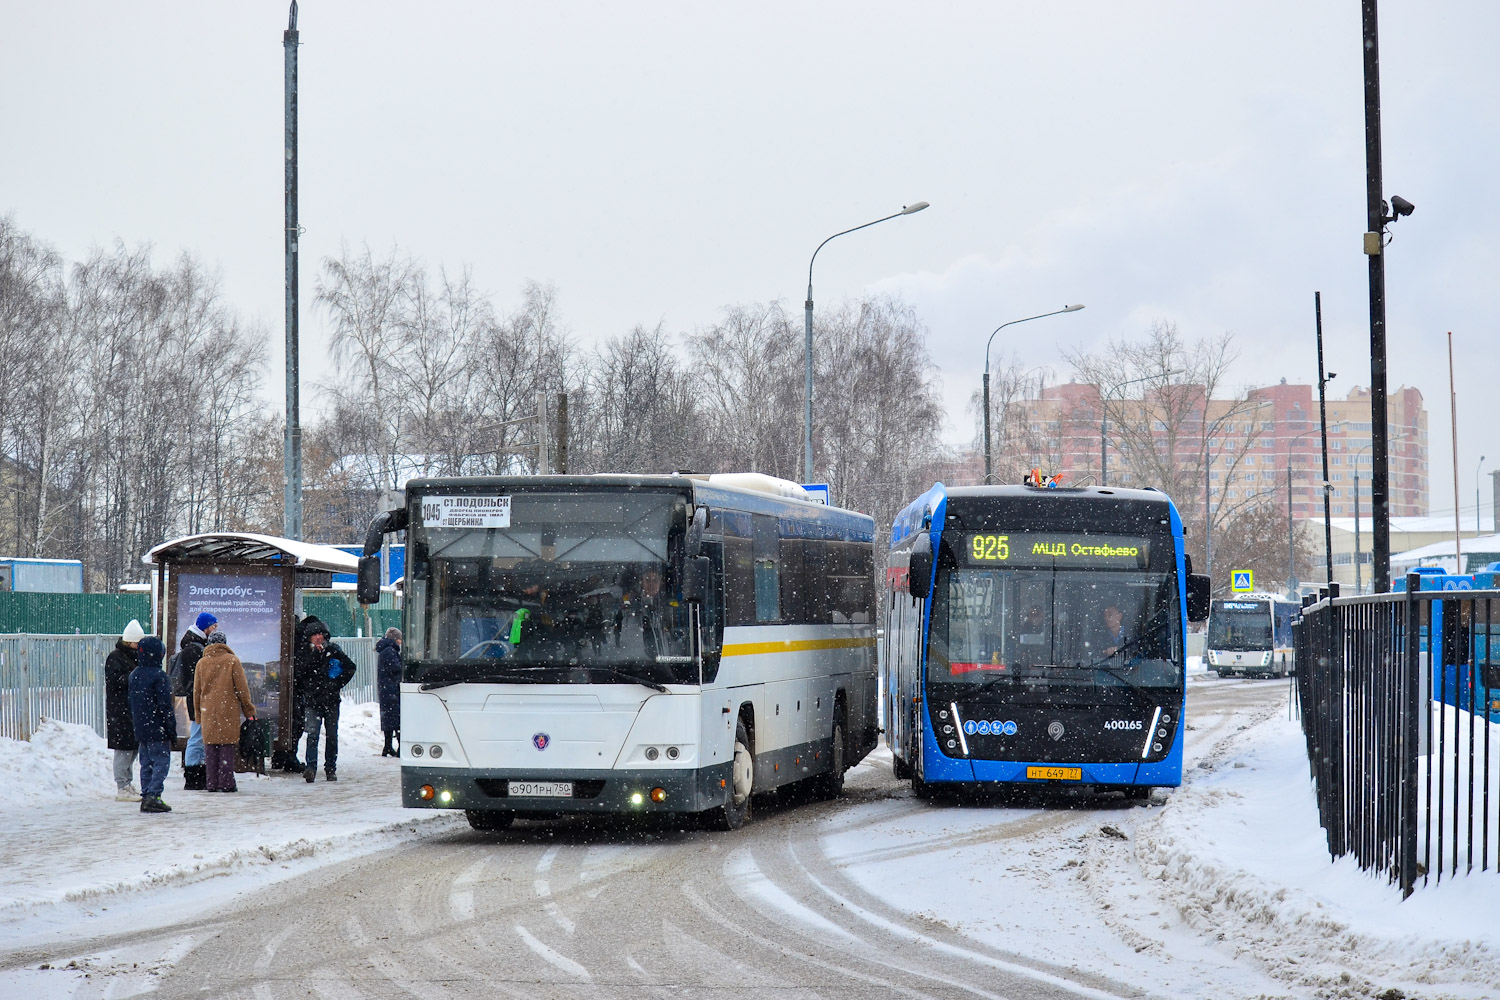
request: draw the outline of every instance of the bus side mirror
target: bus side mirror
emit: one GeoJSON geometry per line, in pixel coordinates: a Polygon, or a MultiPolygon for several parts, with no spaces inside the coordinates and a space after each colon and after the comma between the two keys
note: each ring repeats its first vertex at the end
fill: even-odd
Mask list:
{"type": "Polygon", "coordinates": [[[686,529],[685,548],[685,555],[691,558],[699,556],[701,552],[703,536],[707,524],[708,512],[707,508],[700,505],[695,511],[692,520],[686,529]]]}
{"type": "Polygon", "coordinates": [[[927,598],[929,594],[933,569],[933,555],[929,533],[923,531],[915,540],[909,557],[908,574],[908,591],[913,597],[927,598]]]}
{"type": "Polygon", "coordinates": [[[711,575],[711,567],[709,558],[705,556],[696,556],[685,559],[682,578],[682,591],[684,599],[691,603],[704,604],[707,598],[709,582],[711,575]]]}
{"type": "Polygon", "coordinates": [[[1207,575],[1190,573],[1187,577],[1187,589],[1186,598],[1188,618],[1190,622],[1202,622],[1208,620],[1210,608],[1211,578],[1207,575]]]}
{"type": "Polygon", "coordinates": [[[381,590],[381,563],[379,554],[359,557],[357,575],[357,598],[360,604],[371,605],[379,603],[381,590]]]}

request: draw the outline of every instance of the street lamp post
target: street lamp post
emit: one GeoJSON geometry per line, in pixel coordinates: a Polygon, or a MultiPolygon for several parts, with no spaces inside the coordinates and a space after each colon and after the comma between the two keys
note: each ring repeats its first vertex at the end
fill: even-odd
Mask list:
{"type": "Polygon", "coordinates": [[[985,467],[985,484],[989,485],[992,475],[992,462],[990,416],[990,352],[994,337],[1003,329],[1009,326],[1051,316],[1079,311],[1085,308],[1083,304],[1065,305],[1062,309],[1010,321],[1003,323],[994,330],[987,341],[982,379],[982,391],[985,467]]]}
{"type": "Polygon", "coordinates": [[[1110,397],[1116,391],[1126,386],[1158,378],[1164,379],[1180,374],[1184,374],[1184,370],[1178,369],[1145,376],[1120,382],[1111,387],[1107,392],[1101,395],[1101,486],[1107,486],[1107,404],[1110,397]]]}
{"type": "Polygon", "coordinates": [[[812,273],[817,254],[827,243],[836,238],[902,216],[913,214],[929,207],[929,203],[924,200],[903,207],[901,211],[834,234],[819,244],[810,260],[807,296],[805,303],[805,402],[804,425],[804,482],[813,483],[813,446],[812,423],[813,389],[813,296],[812,273]]]}
{"type": "Polygon", "coordinates": [[[1476,467],[1476,539],[1482,533],[1481,520],[1481,499],[1480,474],[1482,466],[1487,457],[1482,455],[1476,467]]]}
{"type": "Polygon", "coordinates": [[[1300,440],[1314,433],[1322,433],[1323,427],[1307,430],[1289,440],[1286,461],[1288,521],[1288,542],[1289,564],[1288,587],[1289,593],[1295,597],[1300,593],[1300,582],[1297,576],[1295,562],[1295,526],[1293,516],[1293,477],[1292,458],[1293,446],[1300,440]]]}

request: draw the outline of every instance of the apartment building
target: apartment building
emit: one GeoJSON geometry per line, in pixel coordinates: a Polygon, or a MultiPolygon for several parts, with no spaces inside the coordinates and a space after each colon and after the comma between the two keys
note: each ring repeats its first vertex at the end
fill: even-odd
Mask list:
{"type": "MultiPolygon", "coordinates": [[[[1273,498],[1285,504],[1289,492],[1294,519],[1322,518],[1320,426],[1315,386],[1283,383],[1252,389],[1236,399],[1207,398],[1202,386],[1170,385],[1133,398],[1111,397],[1104,408],[1099,385],[1072,382],[1044,388],[1038,398],[1021,400],[995,416],[996,468],[1040,466],[1065,473],[1066,481],[1156,486],[1178,495],[1192,494],[1191,506],[1199,508],[1204,497],[1213,508],[1229,511],[1273,498]]],[[[1371,418],[1369,391],[1356,385],[1343,399],[1327,400],[1332,517],[1370,516],[1371,418]]],[[[1393,517],[1423,517],[1429,514],[1428,420],[1419,389],[1404,386],[1388,393],[1390,513],[1393,517]]]]}

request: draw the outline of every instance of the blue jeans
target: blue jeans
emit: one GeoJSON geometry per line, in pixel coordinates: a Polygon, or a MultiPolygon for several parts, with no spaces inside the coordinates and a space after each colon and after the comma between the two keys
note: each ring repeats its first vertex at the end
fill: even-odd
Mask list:
{"type": "Polygon", "coordinates": [[[141,791],[143,798],[158,798],[162,793],[168,773],[170,761],[170,744],[166,742],[147,742],[139,745],[141,791]]]}
{"type": "Polygon", "coordinates": [[[204,766],[206,760],[201,725],[193,720],[190,724],[190,732],[184,755],[184,767],[204,766]]]}
{"type": "Polygon", "coordinates": [[[324,766],[327,771],[335,770],[337,757],[337,733],[339,714],[339,705],[336,701],[327,712],[309,702],[305,712],[306,753],[305,760],[305,769],[316,770],[318,753],[320,722],[327,738],[324,766]]]}

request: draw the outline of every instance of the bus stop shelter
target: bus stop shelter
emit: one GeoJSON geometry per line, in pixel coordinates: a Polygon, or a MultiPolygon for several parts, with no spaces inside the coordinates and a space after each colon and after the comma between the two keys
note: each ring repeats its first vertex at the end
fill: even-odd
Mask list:
{"type": "MultiPolygon", "coordinates": [[[[302,724],[291,717],[296,618],[302,614],[302,588],[329,588],[333,574],[357,572],[358,558],[335,547],[252,533],[218,532],[181,537],[155,546],[142,559],[154,568],[152,627],[165,641],[169,658],[177,649],[179,639],[204,611],[214,614],[243,665],[259,719],[274,720],[273,749],[279,752],[294,751],[302,724]]],[[[186,699],[178,698],[180,743],[184,743],[187,734],[186,699]]]]}

